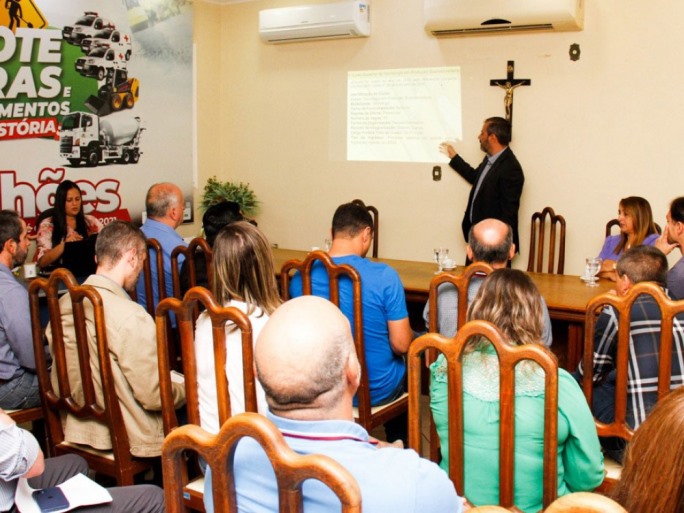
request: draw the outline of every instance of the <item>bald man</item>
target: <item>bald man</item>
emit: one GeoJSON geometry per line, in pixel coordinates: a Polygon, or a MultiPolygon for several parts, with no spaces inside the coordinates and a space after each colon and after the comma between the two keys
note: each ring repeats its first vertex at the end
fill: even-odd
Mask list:
{"type": "MultiPolygon", "coordinates": [[[[174,248],[180,245],[187,246],[187,244],[175,230],[183,222],[184,202],[182,192],[176,184],[166,182],[152,185],[148,191],[146,198],[146,208],[147,218],[141,229],[146,237],[156,239],[162,247],[166,294],[167,298],[173,295],[172,287],[171,254],[174,248]]],[[[153,303],[155,308],[159,301],[159,293],[156,287],[158,273],[154,252],[151,252],[150,257],[153,291],[153,303]]],[[[136,286],[137,302],[147,309],[147,301],[144,284],[144,278],[141,274],[136,286]]],[[[178,266],[182,265],[184,258],[181,254],[178,260],[178,266]]]]}
{"type": "MultiPolygon", "coordinates": [[[[272,314],[258,338],[255,350],[255,365],[258,377],[264,388],[270,412],[268,416],[282,432],[288,445],[299,454],[324,454],[336,460],[351,472],[360,486],[364,511],[390,511],[394,513],[462,511],[462,502],[447,476],[436,464],[421,458],[413,451],[378,445],[360,425],[354,423],[352,401],[360,382],[360,367],[355,351],[349,322],[336,306],[327,300],[313,296],[303,296],[285,303],[272,314]]],[[[244,439],[239,445],[234,459],[239,511],[262,512],[278,511],[278,498],[275,477],[271,465],[258,445],[252,439],[244,439]]],[[[339,501],[326,486],[314,481],[307,481],[304,486],[304,509],[307,513],[336,511],[339,507],[339,501]]],[[[210,468],[205,479],[205,506],[208,513],[213,512],[210,468]]]]}
{"type": "MultiPolygon", "coordinates": [[[[468,260],[474,263],[487,263],[494,269],[505,268],[515,255],[516,251],[511,227],[498,219],[489,218],[481,221],[470,228],[466,250],[468,260]]],[[[438,332],[447,337],[454,337],[457,331],[458,293],[455,287],[448,283],[440,285],[438,292],[438,332]]],[[[544,323],[542,334],[542,341],[548,348],[552,345],[552,334],[550,317],[546,303],[542,297],[542,303],[544,323]]],[[[467,296],[468,304],[473,300],[484,279],[474,276],[470,283],[467,296]]],[[[425,306],[423,315],[426,325],[426,329],[429,329],[429,301],[425,306]]]]}

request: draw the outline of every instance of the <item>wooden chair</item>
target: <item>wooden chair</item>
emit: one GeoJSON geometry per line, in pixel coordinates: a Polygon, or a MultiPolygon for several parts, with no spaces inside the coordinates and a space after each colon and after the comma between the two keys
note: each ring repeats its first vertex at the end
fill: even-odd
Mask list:
{"type": "MultiPolygon", "coordinates": [[[[439,333],[438,322],[439,318],[438,301],[439,290],[445,284],[449,284],[456,289],[458,300],[458,309],[452,314],[456,316],[456,325],[457,329],[465,324],[468,305],[468,292],[471,280],[475,277],[481,278],[493,272],[492,266],[482,262],[476,262],[467,267],[462,275],[455,275],[448,273],[440,273],[431,280],[428,299],[428,332],[433,333],[439,333]]],[[[430,417],[430,441],[429,458],[434,462],[438,462],[440,457],[438,436],[431,415],[430,417]]],[[[436,351],[432,349],[427,349],[424,355],[426,365],[430,365],[437,357],[436,351]]]]}
{"type": "Polygon", "coordinates": [[[429,311],[428,330],[432,333],[438,333],[438,321],[439,317],[438,302],[439,288],[444,284],[450,284],[456,288],[458,296],[458,311],[454,313],[457,319],[457,328],[465,324],[468,305],[468,291],[471,280],[475,277],[481,278],[491,273],[494,269],[489,265],[482,262],[476,262],[467,267],[461,276],[448,273],[441,273],[435,276],[431,281],[429,288],[428,307],[429,311]]]}
{"type": "MultiPolygon", "coordinates": [[[[658,383],[658,401],[671,391],[671,376],[673,356],[673,333],[674,319],[677,314],[684,312],[684,301],[673,301],[666,296],[661,287],[651,282],[643,282],[635,285],[627,295],[621,297],[608,293],[597,296],[587,303],[585,318],[585,331],[583,355],[583,389],[589,405],[593,405],[593,380],[594,336],[598,314],[604,306],[611,306],[616,310],[618,318],[617,353],[614,363],[616,370],[614,422],[609,425],[596,421],[597,433],[603,437],[617,437],[629,441],[635,432],[626,420],[627,404],[628,364],[631,350],[630,317],[632,306],[639,296],[645,294],[651,296],[661,311],[661,326],[658,383]]],[[[607,456],[605,462],[607,473],[600,491],[608,491],[619,479],[622,466],[607,456]]]]}
{"type": "Polygon", "coordinates": [[[356,199],[351,202],[367,209],[371,216],[373,220],[373,241],[372,258],[378,258],[379,242],[379,212],[377,208],[371,205],[367,205],[360,199],[356,199]]]}
{"type": "Polygon", "coordinates": [[[428,333],[413,341],[408,352],[409,403],[409,447],[420,452],[420,425],[421,357],[425,350],[433,348],[445,355],[447,363],[449,436],[449,475],[457,490],[464,491],[464,451],[462,359],[467,342],[473,337],[483,337],[489,340],[495,349],[500,362],[500,404],[499,505],[508,508],[514,508],[514,471],[515,365],[522,360],[531,360],[537,363],[545,372],[543,486],[543,504],[548,507],[557,497],[557,456],[558,368],[554,356],[541,346],[533,345],[511,346],[504,341],[500,331],[493,325],[484,321],[471,321],[462,326],[454,338],[449,339],[438,334],[428,333]]]}
{"type": "Polygon", "coordinates": [[[564,217],[555,213],[552,207],[546,207],[540,212],[536,212],[532,215],[531,223],[530,249],[527,272],[543,272],[544,264],[545,242],[547,231],[546,225],[548,217],[548,229],[549,243],[547,257],[547,268],[546,272],[552,274],[564,274],[566,223],[564,217]],[[559,226],[558,248],[557,252],[558,258],[558,264],[555,268],[556,248],[556,241],[559,226]]]}
{"type": "Polygon", "coordinates": [[[243,437],[253,438],[262,446],[273,466],[277,481],[280,502],[279,509],[281,513],[303,511],[302,484],[306,479],[316,479],[327,485],[340,500],[342,513],[361,513],[361,493],[355,478],[338,463],[324,455],[299,455],[290,449],[275,425],[265,417],[252,413],[244,413],[228,419],[217,436],[212,436],[197,426],[193,425],[182,426],[166,437],[162,449],[162,455],[166,509],[170,513],[179,513],[183,511],[182,489],[179,485],[184,467],[184,451],[196,451],[212,469],[212,485],[214,508],[217,513],[238,512],[233,467],[233,458],[236,445],[243,437]]]}
{"type": "MultiPolygon", "coordinates": [[[[155,316],[154,294],[155,286],[159,293],[159,301],[163,300],[166,296],[166,282],[164,273],[163,256],[161,244],[154,238],[146,238],[147,253],[147,257],[144,261],[142,275],[144,286],[146,302],[146,309],[151,316],[155,316]],[[156,283],[153,283],[152,274],[152,264],[157,270],[157,278],[156,283]]],[[[129,293],[134,302],[138,300],[136,289],[129,293]]]]}
{"type": "Polygon", "coordinates": [[[9,410],[5,410],[5,413],[11,417],[17,424],[20,424],[30,422],[41,421],[43,418],[43,412],[41,406],[34,407],[21,409],[9,410]]]}
{"type": "Polygon", "coordinates": [[[292,260],[286,262],[281,269],[280,278],[282,299],[289,300],[289,291],[290,273],[297,270],[302,278],[302,289],[304,295],[312,295],[312,272],[314,264],[318,262],[323,266],[327,274],[330,288],[330,300],[340,308],[339,283],[341,276],[351,280],[353,317],[350,321],[353,327],[355,348],[361,367],[361,382],[357,392],[358,406],[355,410],[355,420],[369,432],[377,426],[385,424],[389,420],[406,412],[408,404],[407,395],[403,394],[400,398],[386,405],[371,407],[370,393],[364,343],[364,332],[362,298],[362,285],[360,276],[357,270],[348,264],[336,265],[328,254],[322,251],[313,251],[307,255],[304,261],[292,260]]]}
{"type": "MultiPolygon", "coordinates": [[[[225,329],[226,323],[233,323],[242,332],[242,346],[244,393],[246,411],[257,412],[256,388],[253,367],[253,343],[251,322],[246,314],[234,307],[222,307],[217,304],[212,294],[203,287],[194,287],[187,292],[182,302],[175,298],[165,298],[157,307],[156,319],[159,362],[160,390],[162,402],[162,411],[165,435],[169,435],[178,425],[172,390],[170,341],[168,339],[168,313],[173,312],[176,316],[179,332],[186,396],[186,405],[189,424],[201,426],[199,402],[198,376],[195,349],[194,313],[197,303],[201,303],[211,320],[214,346],[214,371],[217,389],[218,415],[220,424],[224,424],[231,416],[229,385],[225,369],[227,354],[225,329]]],[[[190,481],[187,472],[182,477],[185,504],[190,508],[197,511],[204,511],[203,499],[204,481],[203,477],[190,481]]]]}
{"type": "MultiPolygon", "coordinates": [[[[576,492],[557,498],[549,507],[544,510],[544,513],[627,513],[627,511],[619,504],[613,500],[603,495],[597,493],[583,492],[576,492]]],[[[477,508],[473,511],[478,511],[477,508]]]]}
{"type": "Polygon", "coordinates": [[[52,336],[53,372],[55,377],[56,389],[53,385],[45,359],[36,358],[36,367],[42,399],[43,415],[47,424],[48,446],[54,455],[73,453],[80,455],[87,461],[92,470],[114,477],[120,486],[133,484],[134,475],[151,468],[151,460],[132,456],[119,402],[116,391],[108,346],[103,305],[99,293],[92,286],[79,286],[72,274],[64,268],[53,271],[49,279],[37,278],[30,283],[29,291],[34,349],[37,355],[43,351],[44,336],[40,321],[39,293],[43,292],[47,299],[52,336]],[[67,413],[82,419],[89,419],[107,425],[110,431],[112,451],[97,450],[87,446],[69,443],[65,439],[61,417],[67,413]],[[83,392],[83,401],[79,402],[72,394],[67,368],[67,355],[64,341],[59,289],[64,286],[73,306],[73,323],[75,327],[77,355],[83,392]],[[87,337],[87,322],[93,322],[98,354],[91,358],[91,350],[87,337]],[[100,374],[96,380],[94,374],[99,371],[91,367],[91,361],[97,360],[100,374]],[[101,387],[102,404],[98,404],[98,391],[101,387]],[[93,313],[89,321],[86,316],[86,309],[93,313]]]}
{"type": "Polygon", "coordinates": [[[199,254],[203,256],[206,267],[206,272],[210,290],[213,283],[213,273],[212,264],[213,254],[212,249],[204,238],[199,237],[191,240],[187,247],[182,245],[175,247],[171,254],[171,263],[173,294],[175,298],[182,299],[183,293],[180,277],[180,266],[178,262],[180,255],[184,255],[188,274],[188,290],[198,285],[197,280],[197,275],[195,255],[199,254]]]}

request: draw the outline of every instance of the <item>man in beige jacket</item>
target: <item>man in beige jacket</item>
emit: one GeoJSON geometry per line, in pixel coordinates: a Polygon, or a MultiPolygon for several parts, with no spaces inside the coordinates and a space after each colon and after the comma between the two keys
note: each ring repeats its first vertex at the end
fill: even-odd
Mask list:
{"type": "MultiPolygon", "coordinates": [[[[140,230],[125,222],[114,221],[101,230],[96,243],[97,271],[83,283],[95,287],[103,302],[107,336],[116,390],[129,440],[131,452],[134,456],[151,457],[160,455],[163,435],[155,322],[142,306],[131,300],[126,291],[134,288],[146,257],[145,237],[140,230]]],[[[67,415],[65,419],[65,437],[68,442],[88,445],[98,449],[111,449],[109,429],[99,422],[67,415]]],[[[73,396],[78,401],[82,401],[83,395],[77,359],[71,300],[68,295],[60,299],[70,382],[73,396]]],[[[91,364],[96,387],[100,389],[100,375],[97,360],[97,343],[94,332],[93,311],[85,301],[91,364]]],[[[184,387],[174,382],[173,387],[174,402],[177,407],[184,403],[184,387]]],[[[56,387],[56,374],[53,366],[52,384],[56,387]]],[[[51,333],[48,326],[48,341],[52,342],[51,333]]]]}

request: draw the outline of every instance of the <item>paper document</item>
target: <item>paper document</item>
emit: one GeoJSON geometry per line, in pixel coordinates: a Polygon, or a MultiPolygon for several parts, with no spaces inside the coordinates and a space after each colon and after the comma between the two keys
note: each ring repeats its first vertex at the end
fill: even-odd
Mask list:
{"type": "MultiPolygon", "coordinates": [[[[108,491],[103,487],[83,474],[78,474],[58,486],[69,501],[69,507],[58,511],[57,513],[69,511],[82,506],[92,505],[112,502],[112,498],[108,491]]],[[[15,503],[18,509],[22,513],[40,513],[40,509],[32,496],[34,489],[31,488],[26,478],[19,478],[15,495],[15,503]]]]}

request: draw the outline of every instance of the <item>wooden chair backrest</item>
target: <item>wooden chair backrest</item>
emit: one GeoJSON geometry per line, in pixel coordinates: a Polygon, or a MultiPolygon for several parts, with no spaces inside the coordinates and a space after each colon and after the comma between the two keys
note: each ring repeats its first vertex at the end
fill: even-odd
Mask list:
{"type": "Polygon", "coordinates": [[[546,207],[540,212],[536,212],[532,215],[531,222],[530,250],[527,271],[529,272],[546,272],[550,274],[564,274],[566,222],[562,215],[555,215],[554,209],[550,207],[546,207]],[[547,217],[549,228],[548,227],[549,241],[547,257],[547,266],[546,271],[544,271],[544,260],[547,217]],[[557,268],[555,265],[557,232],[558,234],[558,263],[557,268]]]}
{"type": "MultiPolygon", "coordinates": [[[[163,256],[162,247],[158,240],[151,238],[146,239],[147,256],[143,265],[142,276],[144,287],[146,302],[146,310],[151,316],[155,316],[154,289],[158,290],[159,301],[163,300],[166,296],[166,282],[164,273],[163,256]],[[152,272],[152,265],[157,271],[157,278],[156,283],[153,283],[152,272]]],[[[137,292],[134,288],[130,293],[132,300],[137,301],[137,292]]]]}
{"type": "Polygon", "coordinates": [[[499,358],[500,372],[499,494],[499,505],[508,508],[514,507],[515,365],[522,360],[532,360],[542,368],[545,374],[543,478],[543,505],[548,506],[557,496],[557,460],[558,442],[557,438],[558,394],[558,367],[555,357],[542,346],[530,344],[519,346],[512,346],[505,342],[499,329],[485,321],[472,321],[459,328],[456,337],[450,339],[435,333],[428,333],[414,340],[409,349],[408,358],[409,406],[409,447],[420,452],[420,403],[422,362],[421,355],[428,349],[432,348],[445,355],[447,366],[448,390],[449,456],[449,475],[457,490],[464,491],[464,447],[462,357],[468,341],[475,336],[485,338],[491,342],[499,358]]]}
{"type": "Polygon", "coordinates": [[[356,199],[351,202],[367,209],[371,216],[373,220],[373,227],[374,233],[372,251],[372,258],[378,258],[379,244],[379,212],[377,208],[371,205],[367,205],[360,199],[356,199]]]}
{"type": "Polygon", "coordinates": [[[216,379],[219,421],[222,425],[231,415],[231,409],[228,378],[225,369],[225,363],[228,356],[226,346],[226,323],[232,323],[241,331],[245,406],[247,411],[256,412],[257,408],[255,379],[253,369],[253,335],[251,323],[247,315],[236,307],[223,307],[217,304],[211,292],[202,287],[192,287],[181,301],[175,298],[167,298],[158,304],[155,318],[157,330],[161,398],[165,434],[169,434],[179,425],[174,406],[171,379],[171,356],[168,323],[168,313],[172,311],[176,316],[180,340],[181,354],[185,383],[188,423],[201,426],[198,391],[198,378],[195,348],[194,311],[197,303],[201,303],[205,308],[205,314],[210,317],[212,325],[214,360],[214,371],[216,379]]]}
{"type": "Polygon", "coordinates": [[[178,263],[180,255],[184,255],[188,274],[188,290],[198,285],[196,267],[195,256],[198,254],[204,256],[209,287],[211,291],[213,283],[213,271],[212,266],[213,254],[212,249],[204,238],[198,237],[192,239],[187,246],[180,245],[174,248],[171,254],[171,263],[173,294],[174,297],[180,299],[184,296],[180,281],[180,267],[178,263]]]}
{"type": "Polygon", "coordinates": [[[358,359],[361,366],[361,381],[357,392],[358,404],[359,423],[370,431],[375,424],[371,410],[370,392],[364,345],[364,331],[362,301],[362,285],[360,275],[355,268],[347,264],[337,265],[325,251],[313,251],[306,256],[305,261],[291,260],[283,264],[280,275],[282,300],[287,301],[289,297],[289,286],[292,273],[296,271],[301,274],[303,295],[312,295],[312,271],[316,262],[321,263],[328,277],[329,287],[329,300],[341,308],[339,291],[341,277],[346,277],[351,281],[352,293],[353,330],[355,347],[358,359]]]}
{"type": "Polygon", "coordinates": [[[162,457],[166,508],[169,513],[185,512],[179,479],[183,472],[185,451],[196,451],[212,469],[212,483],[214,510],[218,513],[238,512],[233,467],[233,461],[236,445],[244,437],[253,438],[261,445],[272,464],[278,484],[280,513],[299,513],[303,512],[302,483],[308,479],[316,479],[327,485],[340,500],[342,513],[361,513],[361,494],[358,484],[352,475],[338,463],[325,455],[299,455],[289,448],[276,426],[265,417],[254,413],[242,413],[231,418],[225,423],[217,435],[213,436],[195,425],[187,425],[180,427],[167,436],[162,447],[162,457]]]}
{"type": "Polygon", "coordinates": [[[475,277],[484,277],[490,274],[494,270],[491,266],[482,262],[475,262],[467,267],[463,273],[464,274],[456,275],[449,273],[441,273],[432,278],[429,288],[429,315],[428,328],[429,332],[438,333],[438,321],[439,317],[438,306],[438,301],[439,289],[442,284],[448,283],[456,288],[458,296],[458,311],[453,313],[457,316],[457,327],[464,325],[466,321],[466,316],[468,305],[468,290],[471,280],[475,277]]]}
{"type": "Polygon", "coordinates": [[[684,312],[684,301],[674,301],[668,298],[661,287],[651,282],[636,283],[624,297],[608,293],[597,296],[587,303],[585,318],[585,329],[583,363],[583,390],[589,404],[593,405],[593,386],[594,334],[599,313],[604,306],[611,306],[616,310],[618,317],[617,353],[614,363],[616,370],[614,423],[606,424],[596,421],[598,436],[613,436],[629,440],[634,432],[626,420],[627,406],[628,363],[630,354],[630,316],[633,303],[642,295],[648,295],[657,303],[661,314],[660,346],[658,384],[658,401],[670,392],[673,344],[673,330],[675,315],[684,312]]]}
{"type": "MultiPolygon", "coordinates": [[[[53,387],[47,363],[43,358],[36,358],[36,368],[41,392],[44,417],[46,421],[49,446],[58,454],[65,451],[61,446],[65,440],[61,416],[68,413],[82,419],[92,419],[107,426],[110,433],[114,463],[118,469],[113,473],[120,485],[133,484],[133,476],[138,465],[130,452],[129,442],[115,386],[108,346],[103,304],[100,294],[91,286],[78,284],[73,275],[66,269],[60,268],[52,272],[49,279],[37,278],[30,283],[29,294],[34,350],[37,355],[44,352],[44,335],[40,320],[40,292],[44,293],[47,300],[52,341],[51,349],[53,357],[52,367],[56,378],[57,388],[53,387]],[[73,323],[75,330],[76,355],[80,372],[80,380],[83,393],[83,403],[79,403],[72,395],[64,336],[62,307],[60,303],[60,287],[65,287],[73,309],[73,323]],[[87,334],[87,323],[92,321],[96,338],[98,370],[91,367],[91,349],[87,334]],[[102,389],[99,391],[92,375],[98,371],[102,389]],[[98,404],[98,395],[102,398],[102,404],[98,404]]],[[[92,469],[106,472],[110,465],[100,460],[109,459],[79,451],[78,453],[86,459],[92,469]]],[[[69,360],[73,366],[74,355],[70,354],[69,360]]]]}
{"type": "MultiPolygon", "coordinates": [[[[432,278],[429,288],[428,307],[428,331],[432,333],[438,333],[439,329],[438,322],[439,318],[438,303],[439,290],[441,285],[445,284],[449,284],[456,288],[458,299],[458,309],[455,313],[457,321],[457,329],[465,324],[468,305],[468,292],[471,281],[474,277],[482,278],[490,274],[494,270],[490,265],[482,262],[475,262],[467,267],[463,273],[464,274],[456,275],[449,273],[441,273],[432,278]]],[[[436,352],[432,350],[428,350],[425,355],[426,364],[432,363],[436,358],[436,352]]]]}

